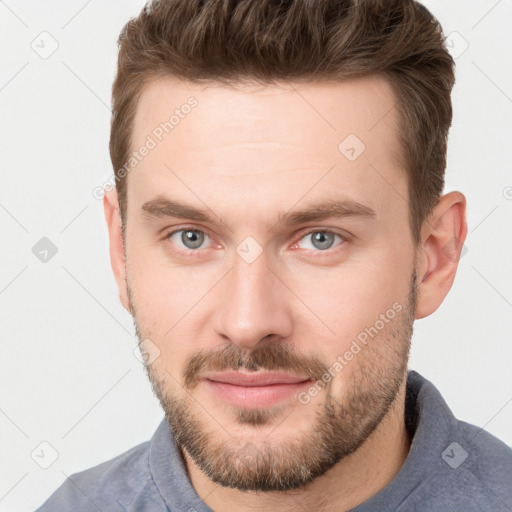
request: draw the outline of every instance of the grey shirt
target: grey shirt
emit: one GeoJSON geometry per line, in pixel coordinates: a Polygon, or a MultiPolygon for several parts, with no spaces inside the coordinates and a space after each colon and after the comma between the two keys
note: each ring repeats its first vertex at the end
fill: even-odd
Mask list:
{"type": "MultiPolygon", "coordinates": [[[[393,480],[377,494],[351,510],[351,512],[512,512],[512,449],[485,430],[456,419],[435,386],[415,371],[408,371],[405,411],[405,422],[412,439],[410,451],[403,465],[393,480]]],[[[198,496],[189,479],[182,456],[173,439],[165,418],[158,427],[151,440],[138,445],[110,460],[88,469],[71,475],[46,501],[36,512],[91,511],[116,512],[120,511],[141,512],[209,512],[213,511],[198,496]]]]}

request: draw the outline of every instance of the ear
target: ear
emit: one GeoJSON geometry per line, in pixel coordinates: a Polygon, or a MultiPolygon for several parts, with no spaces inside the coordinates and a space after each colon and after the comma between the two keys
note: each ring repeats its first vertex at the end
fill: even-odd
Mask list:
{"type": "Polygon", "coordinates": [[[424,223],[422,230],[418,264],[418,294],[415,313],[415,318],[420,319],[429,315],[436,311],[448,293],[453,283],[467,233],[466,210],[466,198],[462,193],[455,191],[442,196],[430,216],[424,223]]]}
{"type": "Polygon", "coordinates": [[[106,190],[103,201],[104,211],[106,221],[109,234],[109,243],[111,264],[115,279],[117,283],[120,300],[125,309],[130,310],[127,290],[126,267],[126,263],[124,255],[124,245],[122,237],[121,220],[117,192],[114,186],[110,190],[106,190]]]}

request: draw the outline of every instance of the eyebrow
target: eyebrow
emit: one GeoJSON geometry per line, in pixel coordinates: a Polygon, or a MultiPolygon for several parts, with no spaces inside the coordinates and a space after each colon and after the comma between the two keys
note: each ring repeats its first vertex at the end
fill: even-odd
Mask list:
{"type": "MultiPolygon", "coordinates": [[[[268,229],[273,230],[277,228],[292,227],[306,223],[325,220],[333,218],[355,218],[373,220],[377,218],[377,212],[370,207],[348,198],[326,200],[312,205],[304,209],[291,212],[279,212],[275,220],[267,225],[268,229]]],[[[142,209],[147,218],[182,218],[187,220],[214,224],[219,218],[207,209],[200,209],[171,198],[158,197],[143,204],[142,209]]]]}

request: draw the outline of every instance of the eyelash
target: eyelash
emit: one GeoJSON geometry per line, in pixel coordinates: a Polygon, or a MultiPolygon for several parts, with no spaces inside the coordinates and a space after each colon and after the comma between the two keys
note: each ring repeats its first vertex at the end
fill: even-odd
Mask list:
{"type": "MultiPolygon", "coordinates": [[[[330,254],[338,248],[338,249],[343,246],[349,241],[349,237],[336,231],[320,228],[315,228],[301,234],[292,245],[293,246],[297,245],[303,238],[314,233],[320,232],[329,234],[340,237],[342,241],[339,245],[322,251],[318,250],[312,252],[317,252],[321,254],[330,254]]],[[[184,231],[192,231],[205,234],[207,236],[212,240],[214,239],[207,232],[202,229],[195,228],[194,226],[185,226],[167,233],[163,238],[164,241],[170,241],[170,238],[175,234],[184,231]]],[[[190,256],[200,256],[201,249],[176,249],[176,252],[190,256]]],[[[320,255],[315,257],[321,258],[323,256],[320,255]]]]}

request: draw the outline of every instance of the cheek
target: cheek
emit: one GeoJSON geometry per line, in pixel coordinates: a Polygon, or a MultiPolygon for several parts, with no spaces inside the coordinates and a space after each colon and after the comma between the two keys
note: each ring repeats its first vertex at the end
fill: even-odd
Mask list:
{"type": "Polygon", "coordinates": [[[348,264],[338,269],[332,269],[323,275],[316,274],[316,270],[312,270],[307,277],[289,280],[289,285],[310,309],[317,314],[330,327],[337,333],[346,330],[346,326],[359,326],[369,320],[373,321],[377,318],[407,291],[408,276],[401,270],[397,272],[383,266],[378,268],[361,262],[361,265],[348,264]]]}
{"type": "MultiPolygon", "coordinates": [[[[320,271],[311,267],[308,273],[299,273],[288,277],[287,282],[307,307],[307,315],[309,328],[317,333],[317,337],[321,340],[325,363],[330,364],[336,362],[336,357],[349,349],[352,341],[367,328],[374,325],[384,315],[390,312],[394,315],[397,301],[404,309],[407,305],[410,275],[407,270],[409,263],[403,258],[399,265],[396,261],[395,256],[391,251],[381,250],[357,259],[353,258],[343,263],[337,268],[324,269],[320,271]]],[[[303,310],[305,306],[297,302],[297,307],[303,310]]]]}
{"type": "Polygon", "coordinates": [[[212,287],[212,272],[199,272],[192,268],[172,266],[159,262],[147,252],[131,252],[129,256],[128,274],[133,303],[136,313],[138,329],[142,339],[148,338],[157,345],[160,352],[154,368],[164,368],[180,381],[182,368],[185,358],[193,351],[195,346],[201,338],[200,330],[204,323],[198,320],[197,314],[205,303],[205,295],[212,287]]]}
{"type": "Polygon", "coordinates": [[[156,247],[139,247],[132,250],[128,253],[128,260],[127,269],[130,286],[133,292],[138,312],[145,317],[152,320],[152,324],[158,325],[163,321],[169,330],[200,298],[208,289],[209,282],[207,273],[196,267],[175,264],[171,262],[169,258],[165,258],[163,248],[156,247]]]}

